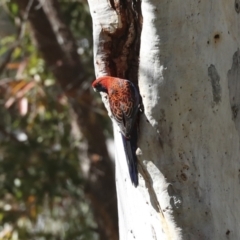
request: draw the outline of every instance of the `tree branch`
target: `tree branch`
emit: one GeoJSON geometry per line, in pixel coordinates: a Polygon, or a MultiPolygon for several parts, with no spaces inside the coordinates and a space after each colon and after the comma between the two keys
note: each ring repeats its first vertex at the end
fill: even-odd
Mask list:
{"type": "Polygon", "coordinates": [[[24,13],[21,23],[19,24],[19,28],[16,40],[9,48],[4,60],[3,61],[0,66],[0,76],[4,70],[6,66],[11,60],[12,55],[14,51],[20,44],[25,32],[25,28],[26,22],[28,18],[29,12],[34,0],[30,0],[27,5],[25,10],[24,13]]]}

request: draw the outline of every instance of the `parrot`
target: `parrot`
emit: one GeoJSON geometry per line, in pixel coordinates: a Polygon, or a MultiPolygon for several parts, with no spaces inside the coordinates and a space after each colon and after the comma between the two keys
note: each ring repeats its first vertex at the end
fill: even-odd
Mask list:
{"type": "Polygon", "coordinates": [[[126,156],[130,178],[133,185],[136,187],[138,186],[138,180],[137,159],[136,152],[137,148],[138,128],[138,117],[141,110],[141,97],[138,90],[131,81],[125,79],[114,77],[108,76],[100,77],[93,81],[92,86],[94,91],[106,93],[108,96],[111,113],[114,120],[119,127],[122,137],[123,144],[126,156]]]}

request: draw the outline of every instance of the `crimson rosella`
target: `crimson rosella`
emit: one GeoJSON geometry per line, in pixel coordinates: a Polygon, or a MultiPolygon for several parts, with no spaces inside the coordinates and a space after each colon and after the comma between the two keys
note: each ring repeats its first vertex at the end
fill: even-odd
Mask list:
{"type": "Polygon", "coordinates": [[[119,127],[121,132],[124,148],[128,165],[129,172],[132,183],[136,186],[138,185],[137,156],[136,158],[137,140],[137,119],[140,108],[140,96],[138,91],[134,85],[129,80],[109,76],[105,76],[97,79],[92,83],[92,86],[95,91],[107,93],[109,100],[110,109],[112,114],[113,118],[119,127]]]}

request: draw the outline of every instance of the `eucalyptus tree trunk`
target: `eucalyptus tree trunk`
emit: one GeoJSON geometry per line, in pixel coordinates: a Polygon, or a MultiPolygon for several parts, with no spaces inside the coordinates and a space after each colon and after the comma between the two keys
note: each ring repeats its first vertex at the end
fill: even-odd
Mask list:
{"type": "Polygon", "coordinates": [[[130,182],[120,134],[114,126],[116,149],[116,181],[118,202],[120,239],[191,239],[240,239],[240,163],[239,159],[240,119],[238,112],[240,104],[240,14],[240,2],[219,0],[211,1],[143,0],[142,2],[135,0],[101,1],[89,0],[94,28],[95,54],[95,68],[97,76],[108,75],[126,78],[138,84],[143,100],[145,111],[141,117],[138,155],[139,185],[136,189],[130,182]]]}

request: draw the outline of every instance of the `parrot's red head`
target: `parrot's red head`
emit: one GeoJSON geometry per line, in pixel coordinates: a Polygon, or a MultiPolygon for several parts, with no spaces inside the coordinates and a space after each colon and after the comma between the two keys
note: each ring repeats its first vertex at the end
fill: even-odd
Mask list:
{"type": "Polygon", "coordinates": [[[113,77],[108,76],[104,76],[102,77],[101,77],[95,80],[94,81],[92,84],[92,86],[94,90],[95,91],[99,92],[103,92],[108,93],[108,87],[113,78],[113,77]]]}

